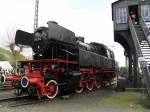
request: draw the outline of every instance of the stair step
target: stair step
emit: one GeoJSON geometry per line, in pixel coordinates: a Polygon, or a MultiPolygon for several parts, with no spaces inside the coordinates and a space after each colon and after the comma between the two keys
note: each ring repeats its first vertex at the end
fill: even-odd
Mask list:
{"type": "Polygon", "coordinates": [[[142,32],[144,31],[140,28],[136,28],[134,29],[138,32],[142,32]]]}
{"type": "Polygon", "coordinates": [[[148,46],[150,45],[147,43],[142,43],[144,42],[141,43],[139,44],[145,46],[143,45],[148,46]]]}
{"type": "Polygon", "coordinates": [[[144,32],[142,31],[138,32],[140,31],[136,31],[137,35],[140,35],[145,36],[144,32]]]}
{"type": "Polygon", "coordinates": [[[149,52],[150,54],[150,49],[146,50],[148,49],[142,49],[141,48],[142,52],[149,52]]]}
{"type": "Polygon", "coordinates": [[[149,45],[147,44],[142,44],[139,46],[144,47],[149,47],[149,45]]]}
{"type": "Polygon", "coordinates": [[[147,55],[143,54],[144,57],[148,57],[146,56],[150,57],[150,54],[147,55]]]}
{"type": "Polygon", "coordinates": [[[140,49],[145,50],[150,49],[149,47],[143,47],[140,49]]]}
{"type": "Polygon", "coordinates": [[[137,37],[140,38],[140,37],[144,38],[144,35],[142,34],[137,34],[137,37]]]}
{"type": "Polygon", "coordinates": [[[139,30],[141,29],[137,30],[136,29],[137,33],[141,33],[144,34],[143,30],[139,30]]]}
{"type": "Polygon", "coordinates": [[[150,48],[141,48],[141,51],[149,51],[150,49],[150,48]]]}
{"type": "Polygon", "coordinates": [[[138,35],[138,38],[142,38],[140,37],[145,38],[145,36],[143,35],[138,35]]]}
{"type": "Polygon", "coordinates": [[[141,30],[139,29],[135,29],[137,34],[141,34],[145,35],[142,29],[141,30]]]}
{"type": "Polygon", "coordinates": [[[150,58],[150,53],[149,55],[145,55],[143,54],[144,57],[150,58]]]}
{"type": "Polygon", "coordinates": [[[135,27],[136,31],[137,30],[143,31],[141,27],[135,27]]]}
{"type": "Polygon", "coordinates": [[[143,51],[150,51],[149,47],[148,49],[144,48],[143,48],[140,49],[143,51]]]}
{"type": "Polygon", "coordinates": [[[150,54],[150,52],[145,52],[147,53],[141,53],[144,54],[150,54]]]}
{"type": "Polygon", "coordinates": [[[149,56],[150,52],[142,52],[143,55],[147,55],[148,54],[149,56]]]}
{"type": "Polygon", "coordinates": [[[146,57],[144,58],[149,60],[150,58],[146,58],[146,57]]]}
{"type": "Polygon", "coordinates": [[[144,36],[140,36],[137,38],[142,38],[143,39],[141,43],[142,44],[148,44],[148,43],[145,37],[144,36]]]}
{"type": "Polygon", "coordinates": [[[140,46],[146,47],[150,47],[148,43],[144,43],[146,44],[140,44],[140,46]]]}
{"type": "Polygon", "coordinates": [[[150,46],[148,45],[144,46],[141,48],[150,48],[150,46]]]}
{"type": "Polygon", "coordinates": [[[144,57],[149,57],[150,59],[150,54],[147,55],[143,54],[144,57]]]}
{"type": "Polygon", "coordinates": [[[141,42],[145,40],[145,37],[143,36],[138,36],[138,39],[142,41],[141,42]]]}
{"type": "Polygon", "coordinates": [[[138,24],[134,24],[134,27],[142,27],[138,24]]]}
{"type": "Polygon", "coordinates": [[[141,47],[141,50],[146,50],[150,49],[148,46],[145,46],[141,47]]]}
{"type": "Polygon", "coordinates": [[[145,47],[149,47],[149,45],[141,45],[141,47],[140,45],[141,49],[145,47]]]}
{"type": "Polygon", "coordinates": [[[146,39],[141,42],[144,44],[148,44],[147,40],[146,39]]]}
{"type": "Polygon", "coordinates": [[[141,49],[150,49],[150,47],[148,46],[141,46],[141,49]]]}

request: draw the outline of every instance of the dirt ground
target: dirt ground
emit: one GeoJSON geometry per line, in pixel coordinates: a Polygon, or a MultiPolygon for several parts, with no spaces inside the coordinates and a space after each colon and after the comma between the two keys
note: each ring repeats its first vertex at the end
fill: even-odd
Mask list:
{"type": "MultiPolygon", "coordinates": [[[[68,99],[63,99],[59,97],[51,101],[45,102],[40,103],[36,104],[27,105],[15,107],[9,107],[4,105],[0,105],[0,112],[150,112],[150,109],[148,105],[146,104],[148,103],[146,98],[145,98],[143,93],[135,92],[128,92],[130,91],[122,92],[116,92],[110,89],[99,89],[101,90],[96,90],[92,92],[85,92],[82,94],[75,94],[71,95],[68,99]]],[[[0,96],[1,98],[1,93],[0,96]]]]}

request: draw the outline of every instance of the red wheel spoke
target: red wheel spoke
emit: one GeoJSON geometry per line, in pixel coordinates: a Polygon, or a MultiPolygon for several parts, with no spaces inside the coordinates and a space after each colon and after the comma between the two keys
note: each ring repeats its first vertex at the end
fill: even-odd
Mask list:
{"type": "Polygon", "coordinates": [[[47,84],[47,96],[50,100],[51,99],[55,98],[58,93],[58,85],[56,81],[54,80],[50,80],[47,84]]]}
{"type": "Polygon", "coordinates": [[[96,88],[100,88],[101,86],[101,80],[96,80],[96,88]]]}
{"type": "Polygon", "coordinates": [[[84,83],[83,85],[84,79],[82,75],[80,78],[79,84],[80,83],[78,88],[75,89],[76,93],[80,94],[81,93],[83,92],[84,88],[84,83]]]}
{"type": "Polygon", "coordinates": [[[94,81],[93,80],[89,80],[88,82],[87,80],[87,89],[90,91],[92,91],[94,86],[94,81]]]}

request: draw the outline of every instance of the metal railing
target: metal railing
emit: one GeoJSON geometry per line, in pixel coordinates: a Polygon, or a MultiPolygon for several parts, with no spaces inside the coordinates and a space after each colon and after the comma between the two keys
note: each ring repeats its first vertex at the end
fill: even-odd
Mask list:
{"type": "Polygon", "coordinates": [[[136,31],[136,30],[130,17],[129,18],[129,27],[133,40],[136,47],[136,51],[138,56],[139,61],[138,59],[141,69],[142,73],[146,87],[146,88],[148,95],[149,100],[150,98],[150,77],[149,73],[150,75],[146,60],[145,59],[143,56],[140,45],[136,31]]]}
{"type": "Polygon", "coordinates": [[[146,38],[145,38],[147,41],[150,47],[150,43],[148,37],[150,34],[150,33],[149,29],[145,23],[145,22],[142,16],[140,18],[140,24],[144,33],[146,38]]]}
{"type": "Polygon", "coordinates": [[[133,40],[136,47],[136,51],[138,55],[138,57],[144,56],[142,54],[140,45],[137,34],[132,21],[131,17],[129,17],[129,27],[132,37],[133,40]]]}

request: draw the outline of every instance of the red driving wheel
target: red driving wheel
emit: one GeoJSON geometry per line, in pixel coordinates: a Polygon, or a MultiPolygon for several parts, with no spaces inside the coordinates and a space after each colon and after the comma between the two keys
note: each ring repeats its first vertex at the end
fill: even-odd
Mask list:
{"type": "Polygon", "coordinates": [[[101,86],[101,80],[97,79],[96,78],[96,83],[95,84],[96,88],[100,88],[101,86]]]}
{"type": "Polygon", "coordinates": [[[87,83],[87,89],[90,91],[92,91],[94,87],[94,81],[92,80],[88,80],[87,83]]]}
{"type": "Polygon", "coordinates": [[[76,93],[80,94],[81,93],[83,92],[84,88],[84,84],[83,79],[84,81],[84,77],[85,76],[81,75],[79,83],[79,87],[75,89],[76,93]]]}
{"type": "Polygon", "coordinates": [[[58,92],[58,85],[56,81],[54,80],[50,80],[47,84],[47,96],[49,99],[53,99],[57,96],[58,92]]]}
{"type": "Polygon", "coordinates": [[[79,87],[75,89],[76,93],[80,93],[79,94],[83,92],[84,88],[85,87],[79,87]]]}

